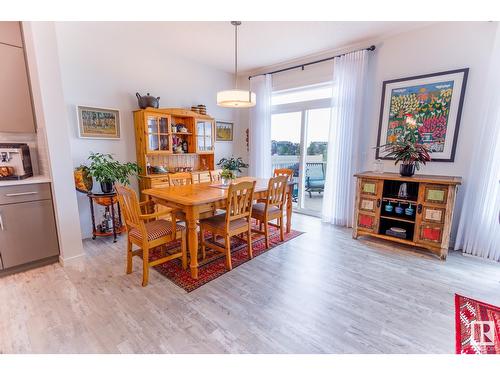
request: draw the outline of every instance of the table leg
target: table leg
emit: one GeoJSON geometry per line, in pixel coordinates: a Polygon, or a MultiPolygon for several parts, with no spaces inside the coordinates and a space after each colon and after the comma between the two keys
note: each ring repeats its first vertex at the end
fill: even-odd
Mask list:
{"type": "Polygon", "coordinates": [[[197,221],[197,214],[194,208],[190,206],[190,208],[186,210],[186,219],[188,243],[188,248],[190,256],[190,263],[191,277],[197,280],[198,276],[198,246],[197,221]]]}
{"type": "Polygon", "coordinates": [[[286,213],[287,217],[286,228],[286,233],[290,233],[291,229],[292,206],[293,190],[293,185],[291,185],[288,190],[287,196],[286,213]]]}

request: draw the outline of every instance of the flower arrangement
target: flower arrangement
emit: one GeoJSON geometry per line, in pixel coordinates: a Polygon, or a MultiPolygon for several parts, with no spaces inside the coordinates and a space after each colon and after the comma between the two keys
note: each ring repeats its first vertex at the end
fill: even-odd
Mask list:
{"type": "Polygon", "coordinates": [[[401,161],[400,171],[401,175],[406,176],[414,175],[415,169],[420,170],[420,166],[431,160],[430,154],[427,145],[421,143],[422,139],[419,130],[419,126],[422,126],[413,115],[408,114],[405,121],[406,123],[405,130],[396,136],[394,142],[379,146],[379,148],[384,148],[384,151],[388,152],[387,157],[395,157],[395,166],[401,161]]]}

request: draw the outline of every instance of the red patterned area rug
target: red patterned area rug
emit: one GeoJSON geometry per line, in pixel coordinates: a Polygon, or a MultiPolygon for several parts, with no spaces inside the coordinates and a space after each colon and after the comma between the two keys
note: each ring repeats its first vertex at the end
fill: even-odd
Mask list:
{"type": "Polygon", "coordinates": [[[500,307],[495,306],[456,294],[455,299],[456,337],[456,354],[500,354],[500,307]]]}
{"type": "MultiPolygon", "coordinates": [[[[188,292],[192,291],[227,272],[225,265],[225,255],[214,250],[206,248],[206,257],[203,261],[201,258],[201,249],[199,252],[200,257],[199,262],[199,275],[198,279],[191,278],[188,258],[188,267],[185,271],[182,267],[181,260],[177,259],[155,266],[154,269],[188,292]]],[[[285,240],[281,243],[279,232],[276,228],[270,227],[270,245],[269,249],[265,249],[265,240],[262,234],[252,233],[253,254],[254,258],[281,244],[290,240],[304,233],[303,232],[292,230],[288,233],[285,233],[285,240]]],[[[233,269],[248,261],[248,250],[246,242],[238,237],[232,237],[231,240],[232,265],[233,269]]],[[[173,244],[165,248],[158,248],[150,254],[150,260],[154,260],[161,256],[165,252],[179,248],[179,244],[173,244]]],[[[218,236],[218,243],[223,244],[223,239],[218,236]]],[[[206,234],[206,238],[211,240],[211,235],[206,234]]]]}

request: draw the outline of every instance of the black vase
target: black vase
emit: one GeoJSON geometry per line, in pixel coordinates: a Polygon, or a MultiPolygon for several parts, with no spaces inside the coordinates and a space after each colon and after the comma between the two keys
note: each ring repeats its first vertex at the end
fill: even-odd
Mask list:
{"type": "Polygon", "coordinates": [[[401,176],[404,176],[409,177],[415,174],[415,164],[401,164],[400,167],[400,172],[401,176]]]}
{"type": "Polygon", "coordinates": [[[113,192],[113,182],[105,181],[107,182],[100,182],[101,190],[103,193],[108,194],[113,192]]]}

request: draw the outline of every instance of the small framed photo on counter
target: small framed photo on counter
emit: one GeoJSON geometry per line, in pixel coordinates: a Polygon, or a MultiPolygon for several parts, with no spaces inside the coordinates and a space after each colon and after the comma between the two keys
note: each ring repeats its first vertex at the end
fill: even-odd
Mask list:
{"type": "Polygon", "coordinates": [[[101,139],[120,139],[120,124],[119,111],[115,109],[90,107],[84,106],[77,106],[77,111],[79,136],[80,138],[101,139]]]}
{"type": "Polygon", "coordinates": [[[233,132],[234,122],[230,121],[228,121],[216,120],[216,141],[218,142],[233,141],[233,132]]]}

